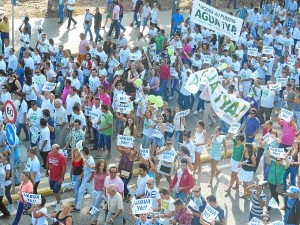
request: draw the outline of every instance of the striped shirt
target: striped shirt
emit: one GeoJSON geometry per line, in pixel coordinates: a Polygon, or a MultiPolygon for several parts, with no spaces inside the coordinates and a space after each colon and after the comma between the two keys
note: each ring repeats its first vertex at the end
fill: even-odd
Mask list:
{"type": "MultiPolygon", "coordinates": [[[[260,218],[263,213],[263,207],[260,206],[258,198],[256,194],[257,191],[255,190],[253,190],[251,196],[252,207],[251,208],[251,213],[255,215],[258,218],[260,218]]],[[[261,198],[263,202],[266,202],[267,200],[267,195],[262,192],[260,195],[261,198]]]]}

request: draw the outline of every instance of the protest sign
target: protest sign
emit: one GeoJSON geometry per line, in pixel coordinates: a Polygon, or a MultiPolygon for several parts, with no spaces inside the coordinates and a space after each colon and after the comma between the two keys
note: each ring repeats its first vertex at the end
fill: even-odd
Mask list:
{"type": "Polygon", "coordinates": [[[117,145],[125,147],[129,147],[132,148],[133,146],[134,137],[133,136],[129,136],[119,135],[117,137],[117,145]]]}
{"type": "Polygon", "coordinates": [[[140,214],[152,212],[152,199],[150,198],[144,198],[142,199],[135,199],[132,203],[132,213],[135,214],[140,214]]]}
{"type": "Polygon", "coordinates": [[[153,57],[153,61],[159,62],[160,60],[160,56],[158,54],[154,54],[153,57]]]}
{"type": "Polygon", "coordinates": [[[93,205],[90,211],[90,214],[93,215],[99,211],[100,210],[95,207],[93,205]]]}
{"type": "Polygon", "coordinates": [[[270,84],[269,88],[270,86],[270,90],[274,91],[278,91],[277,92],[281,90],[281,84],[279,83],[275,83],[277,84],[270,84]]]}
{"type": "Polygon", "coordinates": [[[237,17],[228,14],[209,5],[199,0],[194,0],[191,15],[191,21],[202,26],[219,33],[225,35],[229,37],[233,40],[238,41],[238,40],[243,23],[243,20],[237,17]]]}
{"type": "Polygon", "coordinates": [[[132,102],[126,103],[116,102],[115,105],[115,111],[123,114],[130,114],[130,113],[133,108],[133,104],[132,102]]]}
{"type": "Polygon", "coordinates": [[[166,123],[166,126],[165,131],[170,133],[174,133],[173,132],[175,128],[175,125],[168,123],[166,123]]]}
{"type": "Polygon", "coordinates": [[[120,63],[117,59],[116,60],[113,56],[112,59],[114,63],[114,67],[118,67],[120,64],[120,63]]]}
{"type": "Polygon", "coordinates": [[[39,138],[39,129],[36,127],[32,126],[31,128],[30,126],[31,137],[30,135],[31,143],[36,144],[39,138]]]}
{"type": "Polygon", "coordinates": [[[256,57],[258,53],[258,49],[256,48],[248,48],[247,53],[250,57],[251,56],[256,57]]]}
{"type": "Polygon", "coordinates": [[[191,199],[190,200],[188,204],[189,208],[190,207],[195,211],[200,212],[199,209],[199,207],[196,203],[196,202],[191,199]]]}
{"type": "Polygon", "coordinates": [[[79,140],[81,141],[78,141],[75,145],[80,152],[83,148],[83,140],[79,140]]]}
{"type": "Polygon", "coordinates": [[[271,144],[272,143],[274,139],[271,135],[270,133],[266,133],[263,137],[264,141],[268,144],[271,144]]]}
{"type": "Polygon", "coordinates": [[[121,76],[122,75],[124,71],[122,70],[117,70],[114,74],[114,76],[121,76]]]}
{"type": "Polygon", "coordinates": [[[285,121],[290,122],[293,116],[293,112],[283,108],[282,107],[278,116],[278,118],[279,118],[285,121]]]}
{"type": "Polygon", "coordinates": [[[280,84],[282,88],[283,87],[286,87],[287,81],[288,83],[288,78],[276,78],[276,83],[280,84]]]}
{"type": "Polygon", "coordinates": [[[90,116],[91,114],[92,107],[91,109],[91,107],[87,105],[87,106],[84,107],[84,115],[86,116],[90,116]]]}
{"type": "Polygon", "coordinates": [[[165,161],[166,162],[173,163],[174,161],[176,156],[176,152],[171,150],[167,150],[165,151],[159,155],[159,160],[165,161]]]}
{"type": "Polygon", "coordinates": [[[263,224],[259,218],[255,217],[254,217],[249,221],[248,225],[263,225],[263,224]]]}
{"type": "Polygon", "coordinates": [[[214,221],[216,217],[217,217],[219,212],[212,207],[208,204],[207,204],[204,211],[203,212],[203,219],[208,222],[210,222],[214,221]]]}
{"type": "Polygon", "coordinates": [[[189,114],[190,110],[191,109],[186,109],[188,110],[181,111],[176,113],[175,116],[176,117],[180,117],[178,118],[186,116],[189,114]]]}
{"type": "Polygon", "coordinates": [[[275,221],[271,223],[269,224],[271,225],[284,225],[284,222],[280,221],[275,221]]]}
{"type": "Polygon", "coordinates": [[[116,97],[116,102],[128,103],[130,100],[130,96],[129,96],[125,94],[118,94],[116,97]]]}
{"type": "Polygon", "coordinates": [[[54,90],[56,86],[56,83],[48,82],[46,82],[43,87],[42,90],[43,91],[50,91],[50,92],[54,90]]]}
{"type": "Polygon", "coordinates": [[[240,123],[236,123],[235,122],[231,123],[231,124],[229,128],[228,133],[235,134],[237,134],[240,128],[241,124],[240,123]]]}
{"type": "Polygon", "coordinates": [[[218,80],[218,71],[214,68],[208,68],[210,69],[205,69],[191,74],[188,79],[186,83],[185,88],[193,94],[197,93],[199,89],[201,84],[204,84],[208,86],[208,94],[211,105],[216,113],[220,119],[229,124],[233,122],[238,122],[248,110],[250,107],[250,103],[244,100],[228,94],[228,91],[222,87],[218,80]]]}
{"type": "Polygon", "coordinates": [[[262,53],[263,54],[268,54],[272,55],[274,50],[273,51],[273,47],[271,46],[263,46],[262,53]]]}
{"type": "Polygon", "coordinates": [[[270,155],[276,158],[285,158],[285,153],[284,148],[275,148],[269,147],[270,153],[270,155]]]}
{"type": "Polygon", "coordinates": [[[26,172],[30,172],[31,171],[31,167],[32,163],[31,165],[31,159],[28,159],[26,164],[25,167],[24,171],[26,172]]]}
{"type": "Polygon", "coordinates": [[[147,160],[148,159],[150,159],[150,149],[142,148],[142,145],[140,145],[140,151],[139,152],[142,157],[143,158],[147,160]]]}
{"type": "Polygon", "coordinates": [[[63,149],[59,149],[59,153],[61,154],[66,158],[68,158],[68,151],[63,149]]]}
{"type": "Polygon", "coordinates": [[[280,209],[279,205],[278,204],[274,198],[272,197],[269,202],[268,206],[272,208],[275,208],[280,209]]]}
{"type": "Polygon", "coordinates": [[[159,127],[157,127],[153,130],[152,137],[153,137],[161,139],[163,136],[161,132],[159,127]]]}
{"type": "Polygon", "coordinates": [[[129,60],[131,60],[136,61],[141,60],[141,55],[136,53],[130,53],[129,56],[129,60]]]}
{"type": "Polygon", "coordinates": [[[22,192],[22,195],[24,199],[24,201],[32,204],[41,204],[41,195],[35,194],[33,194],[22,192]]]}

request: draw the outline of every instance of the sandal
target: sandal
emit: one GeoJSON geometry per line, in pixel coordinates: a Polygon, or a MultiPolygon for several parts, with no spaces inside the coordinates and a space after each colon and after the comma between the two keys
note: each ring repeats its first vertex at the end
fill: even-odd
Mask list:
{"type": "Polygon", "coordinates": [[[92,225],[96,225],[97,223],[97,221],[94,221],[90,224],[92,225]]]}
{"type": "Polygon", "coordinates": [[[239,189],[239,185],[235,185],[235,186],[231,188],[234,190],[235,190],[239,189]]]}
{"type": "Polygon", "coordinates": [[[221,172],[221,170],[219,170],[215,175],[216,178],[218,178],[218,177],[221,172]]]}
{"type": "Polygon", "coordinates": [[[228,193],[230,193],[230,189],[225,189],[224,191],[228,193]]]}

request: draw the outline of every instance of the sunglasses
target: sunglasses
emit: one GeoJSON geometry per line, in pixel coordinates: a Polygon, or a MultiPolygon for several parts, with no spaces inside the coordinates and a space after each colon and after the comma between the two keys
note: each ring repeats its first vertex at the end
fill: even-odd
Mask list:
{"type": "Polygon", "coordinates": [[[261,220],[264,222],[269,222],[271,220],[266,219],[261,220]]]}
{"type": "Polygon", "coordinates": [[[148,185],[152,185],[152,183],[145,183],[148,185]]]}
{"type": "Polygon", "coordinates": [[[197,190],[192,190],[193,193],[197,193],[201,191],[200,190],[196,191],[197,190]]]}
{"type": "Polygon", "coordinates": [[[118,173],[115,171],[110,171],[110,173],[114,174],[118,173]]]}
{"type": "Polygon", "coordinates": [[[166,143],[166,145],[171,145],[173,143],[166,143]]]}
{"type": "Polygon", "coordinates": [[[249,113],[252,114],[257,114],[255,113],[251,112],[253,113],[249,113]]]}
{"type": "Polygon", "coordinates": [[[275,160],[278,162],[282,161],[280,158],[279,160],[277,159],[275,160]]]}

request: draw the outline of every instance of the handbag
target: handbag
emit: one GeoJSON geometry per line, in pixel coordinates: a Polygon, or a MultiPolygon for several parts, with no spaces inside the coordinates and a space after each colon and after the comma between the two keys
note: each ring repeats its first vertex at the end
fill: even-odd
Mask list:
{"type": "Polygon", "coordinates": [[[128,179],[130,175],[130,172],[123,170],[121,170],[120,176],[124,178],[128,179]]]}

